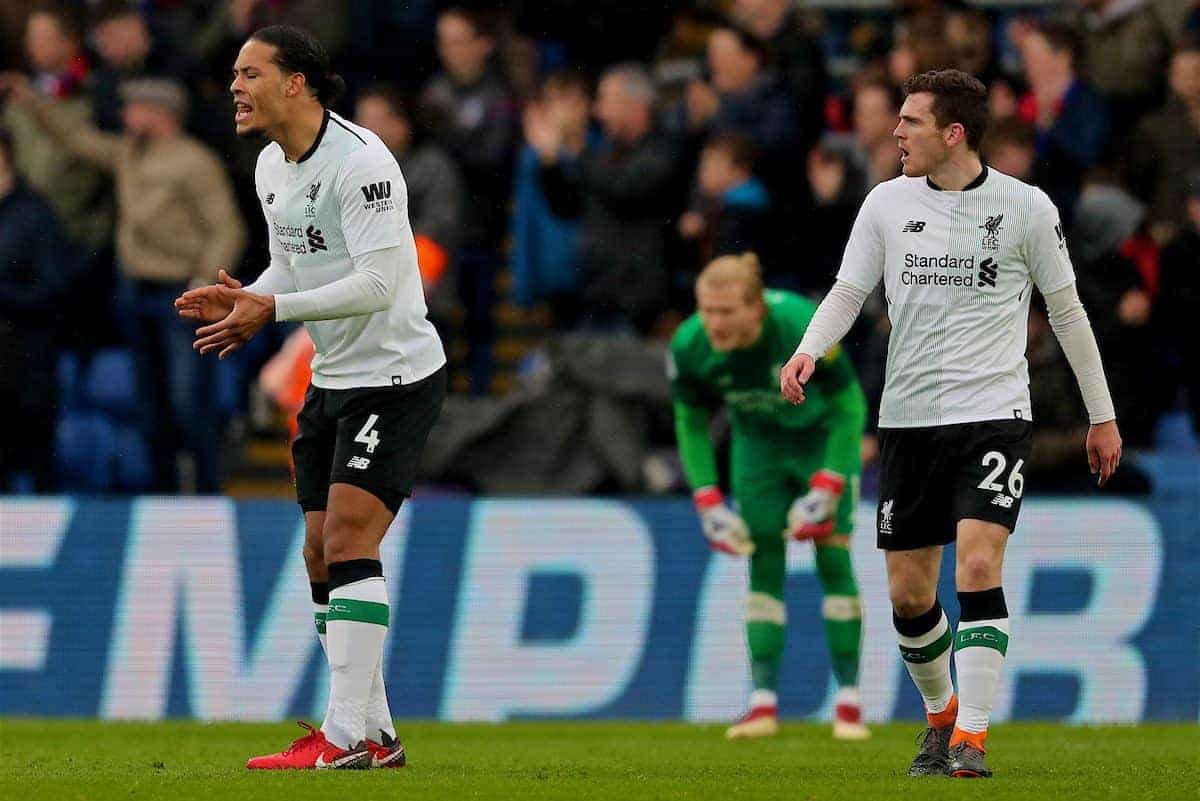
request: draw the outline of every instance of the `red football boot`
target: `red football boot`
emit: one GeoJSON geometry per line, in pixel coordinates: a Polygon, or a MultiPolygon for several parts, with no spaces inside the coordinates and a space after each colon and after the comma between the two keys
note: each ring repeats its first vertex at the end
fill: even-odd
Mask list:
{"type": "Polygon", "coordinates": [[[322,731],[302,721],[297,721],[298,725],[308,730],[308,734],[296,740],[285,750],[279,753],[250,758],[245,765],[249,769],[367,769],[371,767],[371,752],[363,741],[349,749],[342,749],[328,742],[322,731]]]}
{"type": "Polygon", "coordinates": [[[365,743],[371,755],[371,768],[400,768],[406,766],[406,757],[403,745],[398,738],[393,738],[385,732],[380,730],[381,737],[379,742],[369,739],[365,743]]]}

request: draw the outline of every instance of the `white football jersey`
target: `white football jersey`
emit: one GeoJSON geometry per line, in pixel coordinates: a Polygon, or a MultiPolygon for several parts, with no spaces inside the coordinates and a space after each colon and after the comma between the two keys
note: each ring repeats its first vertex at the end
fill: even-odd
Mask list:
{"type": "Polygon", "coordinates": [[[1034,285],[1045,294],[1062,289],[1075,280],[1057,210],[1043,191],[986,166],[980,178],[962,191],[939,190],[926,177],[900,177],[877,185],[863,202],[848,242],[837,279],[869,292],[883,279],[892,327],[879,422],[880,427],[920,427],[1004,419],[1031,419],[1028,370],[1025,355],[1029,300],[1034,285]]]}
{"type": "Polygon", "coordinates": [[[311,149],[296,162],[288,161],[278,143],[270,143],[260,154],[256,169],[256,188],[268,226],[272,267],[282,266],[293,283],[289,291],[302,291],[324,286],[353,273],[355,257],[375,251],[397,247],[401,260],[398,283],[391,307],[372,314],[304,323],[315,345],[312,384],[329,390],[408,384],[431,375],[446,362],[442,343],[428,317],[408,215],[406,186],[395,157],[375,134],[327,110],[321,130],[311,149]]]}

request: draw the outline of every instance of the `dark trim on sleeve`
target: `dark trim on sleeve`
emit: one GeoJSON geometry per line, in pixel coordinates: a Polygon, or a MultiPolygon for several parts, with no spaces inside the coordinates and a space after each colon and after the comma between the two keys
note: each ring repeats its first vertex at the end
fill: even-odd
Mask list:
{"type": "Polygon", "coordinates": [[[365,145],[368,144],[362,137],[342,122],[336,117],[331,117],[332,121],[354,136],[356,138],[365,145]]]}

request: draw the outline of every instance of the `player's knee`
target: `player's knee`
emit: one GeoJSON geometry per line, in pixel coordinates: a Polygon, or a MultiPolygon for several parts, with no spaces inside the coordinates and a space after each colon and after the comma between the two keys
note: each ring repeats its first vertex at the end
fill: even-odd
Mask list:
{"type": "Polygon", "coordinates": [[[891,603],[896,615],[903,618],[912,618],[928,612],[933,606],[936,596],[936,588],[922,588],[892,584],[888,587],[891,603]]]}
{"type": "Polygon", "coordinates": [[[310,538],[306,538],[303,548],[303,555],[306,566],[310,574],[317,568],[324,568],[325,562],[323,548],[319,540],[315,541],[310,538]]]}
{"type": "Polygon", "coordinates": [[[999,584],[1000,572],[999,565],[989,552],[971,553],[960,556],[956,569],[956,582],[958,589],[970,591],[990,588],[999,584]]]}
{"type": "Polygon", "coordinates": [[[351,558],[360,549],[364,535],[370,528],[372,517],[369,512],[350,509],[343,509],[335,512],[331,510],[326,517],[323,533],[323,557],[326,564],[330,564],[351,558]]]}

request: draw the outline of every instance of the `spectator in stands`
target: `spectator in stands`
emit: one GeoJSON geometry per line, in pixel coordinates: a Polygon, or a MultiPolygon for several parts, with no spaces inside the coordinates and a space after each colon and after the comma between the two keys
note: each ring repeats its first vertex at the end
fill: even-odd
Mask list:
{"type": "MultiPolygon", "coordinates": [[[[100,250],[109,241],[113,222],[111,199],[103,171],[71,153],[60,143],[43,135],[34,118],[18,104],[9,103],[4,110],[3,123],[11,132],[15,143],[17,171],[31,187],[51,203],[70,236],[88,251],[100,250]]],[[[28,17],[25,27],[25,49],[32,72],[34,91],[55,105],[59,116],[81,126],[92,118],[94,106],[85,86],[91,70],[82,50],[77,18],[64,6],[42,5],[28,17]]]]}
{"type": "Polygon", "coordinates": [[[734,0],[731,16],[739,24],[745,27],[765,43],[769,59],[786,83],[797,105],[799,133],[797,145],[805,151],[818,139],[824,124],[824,108],[829,80],[816,26],[792,0],[734,0]]]}
{"type": "Polygon", "coordinates": [[[778,74],[768,66],[765,46],[747,30],[730,25],[715,29],[708,39],[707,62],[711,77],[710,82],[694,81],[688,85],[682,110],[683,128],[694,136],[733,132],[749,136],[760,149],[763,175],[781,177],[794,162],[795,148],[800,144],[800,125],[796,100],[778,74]]]}
{"type": "MultiPolygon", "coordinates": [[[[578,220],[559,217],[551,211],[541,187],[539,155],[531,145],[525,144],[518,156],[515,180],[512,229],[513,248],[510,263],[513,280],[512,297],[517,304],[527,308],[541,302],[548,303],[556,326],[572,328],[580,317],[579,289],[580,257],[578,220]]],[[[539,99],[527,106],[527,114],[536,117],[541,115],[560,130],[563,152],[578,153],[599,143],[598,133],[590,127],[591,90],[587,78],[576,72],[562,72],[549,75],[543,83],[539,99]]]]}
{"type": "Polygon", "coordinates": [[[1187,224],[1161,254],[1160,304],[1156,312],[1166,348],[1175,352],[1178,369],[1170,372],[1178,376],[1178,383],[1186,393],[1195,432],[1200,433],[1200,337],[1196,335],[1195,313],[1200,306],[1200,168],[1191,172],[1186,202],[1187,224]]]}
{"type": "Polygon", "coordinates": [[[756,149],[754,142],[743,134],[729,133],[712,136],[703,148],[696,174],[696,185],[691,208],[680,217],[678,225],[681,236],[697,245],[697,267],[708,263],[717,256],[749,252],[762,253],[767,247],[767,214],[769,206],[769,196],[765,187],[753,174],[756,149]]]}
{"type": "Polygon", "coordinates": [[[900,174],[899,152],[896,141],[892,134],[897,124],[900,104],[899,92],[881,78],[857,82],[853,92],[853,121],[856,163],[865,174],[868,189],[878,183],[895,177],[900,174]]]}
{"type": "Polygon", "coordinates": [[[1067,235],[1076,269],[1079,293],[1089,314],[1102,353],[1115,404],[1122,418],[1122,436],[1129,447],[1149,446],[1157,417],[1165,406],[1163,365],[1150,320],[1159,277],[1153,265],[1139,263],[1133,247],[1147,213],[1143,204],[1119,186],[1091,183],[1080,196],[1076,218],[1067,235]]]}
{"type": "Polygon", "coordinates": [[[460,291],[467,315],[466,334],[469,350],[473,391],[483,392],[488,384],[495,276],[499,267],[498,253],[504,233],[511,187],[512,160],[517,134],[516,102],[496,56],[496,36],[487,17],[475,11],[453,8],[442,12],[437,22],[437,42],[442,70],[431,79],[423,93],[423,110],[429,112],[432,138],[459,164],[468,191],[459,274],[460,291]]]}
{"type": "Polygon", "coordinates": [[[92,91],[96,104],[95,121],[102,130],[117,132],[122,128],[122,101],[119,89],[122,82],[142,77],[168,77],[183,82],[191,75],[194,66],[189,62],[186,48],[170,45],[154,36],[146,19],[136,6],[119,0],[102,5],[95,13],[89,32],[91,40],[100,59],[92,75],[92,91]]]}
{"type": "Polygon", "coordinates": [[[979,9],[959,9],[947,14],[945,20],[945,37],[950,50],[951,66],[973,75],[989,85],[1002,74],[992,46],[992,30],[985,12],[979,9]]]}
{"type": "Polygon", "coordinates": [[[238,262],[247,235],[221,161],[207,147],[183,133],[182,122],[188,103],[185,89],[165,79],[142,79],[124,84],[123,134],[109,134],[62,114],[56,105],[36,96],[22,76],[0,76],[0,88],[8,88],[13,98],[30,112],[44,131],[76,155],[114,174],[118,194],[117,254],[126,283],[122,315],[129,327],[139,371],[139,396],[146,404],[147,441],[155,443],[156,477],[164,483],[157,490],[177,491],[175,432],[195,460],[196,490],[207,493],[220,491],[220,424],[206,399],[213,389],[209,366],[192,353],[193,328],[176,316],[172,301],[190,285],[215,281],[218,268],[232,269],[238,262]]]}
{"type": "Polygon", "coordinates": [[[53,490],[53,445],[58,399],[56,368],[61,342],[62,304],[75,273],[75,256],[51,206],[16,175],[12,135],[0,127],[0,420],[6,421],[0,430],[0,493],[30,489],[42,492],[53,490]]]}
{"type": "Polygon", "coordinates": [[[1069,8],[1067,18],[1081,36],[1081,50],[1077,71],[1091,86],[1106,96],[1111,110],[1114,133],[1121,135],[1143,114],[1163,102],[1166,72],[1173,42],[1181,28],[1182,16],[1169,10],[1172,5],[1182,10],[1182,3],[1171,4],[1152,0],[1079,0],[1069,8]]]}
{"type": "Polygon", "coordinates": [[[841,261],[843,251],[856,215],[867,191],[867,180],[848,147],[849,143],[842,137],[828,136],[806,155],[806,176],[807,196],[795,222],[796,229],[800,232],[801,255],[784,266],[793,272],[788,287],[814,295],[826,292],[832,284],[841,261]]]}
{"type": "Polygon", "coordinates": [[[988,164],[1003,173],[1027,182],[1031,180],[1035,155],[1035,131],[1033,126],[1014,117],[1008,117],[990,122],[983,143],[983,154],[988,164]]]}
{"type": "Polygon", "coordinates": [[[464,187],[457,166],[438,146],[426,140],[407,104],[395,87],[387,84],[376,84],[359,94],[355,108],[355,121],[376,133],[393,154],[401,168],[407,189],[409,218],[417,244],[418,260],[427,296],[436,296],[447,268],[458,248],[463,208],[464,187]]]}
{"type": "Polygon", "coordinates": [[[1164,107],[1144,118],[1138,126],[1128,154],[1131,182],[1135,191],[1150,205],[1151,226],[1157,241],[1165,243],[1179,230],[1185,229],[1189,222],[1186,202],[1188,177],[1200,166],[1200,38],[1188,38],[1181,42],[1171,61],[1170,74],[1171,98],[1164,107]]]}
{"type": "Polygon", "coordinates": [[[1076,74],[1076,64],[1080,50],[1080,40],[1075,30],[1065,24],[1052,22],[1039,25],[1020,38],[1019,46],[1030,91],[1019,103],[1018,118],[1035,126],[1036,132],[1033,182],[1045,190],[1069,226],[1085,172],[1103,157],[1108,142],[1109,124],[1108,110],[1103,98],[1076,74]]]}
{"type": "Polygon", "coordinates": [[[667,224],[677,215],[678,168],[674,146],[654,129],[655,86],[649,75],[639,65],[623,64],[609,69],[599,83],[594,111],[604,133],[600,144],[572,151],[561,129],[544,112],[526,115],[525,137],[542,162],[541,183],[551,210],[559,217],[582,217],[582,299],[585,309],[583,322],[588,326],[651,331],[660,313],[667,286],[667,224]]]}

